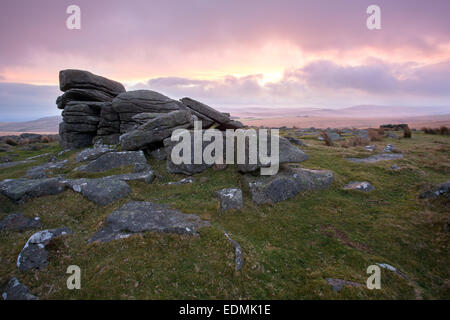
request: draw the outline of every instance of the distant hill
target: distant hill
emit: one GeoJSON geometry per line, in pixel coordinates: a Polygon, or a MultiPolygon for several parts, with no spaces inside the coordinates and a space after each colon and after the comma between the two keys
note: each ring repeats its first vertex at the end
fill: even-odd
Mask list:
{"type": "Polygon", "coordinates": [[[0,132],[37,132],[54,133],[58,133],[58,128],[59,124],[62,120],[62,116],[52,116],[50,117],[46,117],[35,120],[23,122],[0,122],[0,132]]]}

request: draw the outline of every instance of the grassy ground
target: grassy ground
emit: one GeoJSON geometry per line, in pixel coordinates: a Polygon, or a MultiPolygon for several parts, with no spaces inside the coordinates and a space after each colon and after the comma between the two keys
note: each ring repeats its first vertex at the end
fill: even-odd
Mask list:
{"type": "MultiPolygon", "coordinates": [[[[209,170],[196,176],[193,184],[164,186],[167,181],[175,181],[184,177],[166,173],[165,162],[149,161],[159,176],[150,186],[140,182],[131,182],[132,193],[126,198],[104,207],[98,207],[70,189],[56,196],[41,197],[18,206],[0,195],[0,219],[12,212],[19,211],[30,217],[39,216],[44,228],[69,227],[74,231],[74,235],[55,240],[49,246],[49,265],[46,270],[21,273],[16,266],[17,256],[27,240],[37,230],[22,232],[0,232],[0,285],[14,275],[41,299],[409,299],[450,299],[449,264],[449,234],[443,227],[450,217],[449,203],[444,200],[418,200],[418,194],[429,186],[450,180],[450,137],[414,134],[412,139],[386,139],[375,143],[381,148],[389,142],[404,152],[404,159],[373,164],[357,164],[348,162],[345,158],[372,154],[361,147],[328,147],[315,138],[304,138],[309,147],[302,148],[311,158],[301,166],[314,169],[329,169],[335,172],[335,181],[329,190],[301,194],[289,200],[273,205],[255,205],[245,193],[244,208],[240,211],[221,214],[213,192],[224,187],[242,187],[240,176],[233,167],[220,171],[209,170]],[[103,225],[107,215],[130,200],[161,202],[187,213],[193,213],[211,221],[213,227],[201,229],[201,237],[148,233],[104,244],[87,244],[87,239],[103,225]],[[332,291],[325,278],[340,278],[366,284],[366,267],[376,263],[389,263],[407,275],[407,279],[382,268],[381,290],[345,287],[339,294],[332,291]],[[245,264],[241,271],[234,272],[234,250],[221,231],[225,230],[242,246],[245,264]],[[79,265],[82,271],[81,290],[67,290],[68,265],[79,265]],[[355,191],[345,191],[340,188],[349,181],[370,181],[377,189],[367,194],[355,191]],[[389,167],[394,163],[402,167],[397,172],[389,167]]],[[[0,170],[0,179],[21,177],[31,167],[45,161],[41,159],[34,163],[0,170]]],[[[41,153],[61,151],[53,144],[41,151],[25,152],[17,148],[7,153],[18,153],[18,160],[41,153]]],[[[68,173],[74,166],[75,151],[62,155],[72,163],[58,173],[68,173]]]]}

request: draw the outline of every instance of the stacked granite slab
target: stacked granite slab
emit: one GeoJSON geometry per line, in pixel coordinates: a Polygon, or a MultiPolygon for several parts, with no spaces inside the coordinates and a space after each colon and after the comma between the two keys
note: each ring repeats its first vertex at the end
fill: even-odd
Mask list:
{"type": "Polygon", "coordinates": [[[163,146],[163,141],[175,128],[192,128],[194,120],[201,120],[203,130],[213,126],[221,130],[230,129],[237,129],[243,127],[241,123],[230,119],[230,114],[222,113],[198,101],[188,98],[175,100],[157,92],[149,90],[142,90],[126,91],[123,85],[118,82],[93,74],[87,71],[70,69],[61,71],[59,76],[60,88],[64,93],[56,101],[58,108],[62,109],[63,121],[60,125],[60,135],[61,145],[66,148],[76,148],[87,147],[100,140],[104,144],[117,144],[122,141],[126,150],[147,149],[152,150],[163,146]],[[124,139],[119,138],[127,133],[124,139]],[[183,113],[173,113],[181,110],[183,113]]]}
{"type": "Polygon", "coordinates": [[[91,146],[94,137],[98,135],[97,131],[100,129],[100,135],[119,134],[114,130],[115,122],[109,123],[107,120],[114,117],[107,117],[103,109],[107,109],[111,107],[112,101],[117,95],[125,91],[124,86],[117,82],[91,73],[87,71],[70,69],[60,71],[59,77],[60,89],[64,94],[57,98],[57,104],[58,108],[63,109],[62,115],[63,119],[59,129],[61,146],[68,148],[77,148],[91,146]],[[106,119],[106,121],[99,121],[102,119],[106,119]],[[109,131],[105,128],[111,128],[109,131]]]}

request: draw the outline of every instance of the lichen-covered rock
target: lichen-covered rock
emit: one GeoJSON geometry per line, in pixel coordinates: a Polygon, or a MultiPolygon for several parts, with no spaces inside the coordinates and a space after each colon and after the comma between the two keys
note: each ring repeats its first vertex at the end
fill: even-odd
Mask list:
{"type": "Polygon", "coordinates": [[[31,219],[31,218],[26,217],[21,213],[12,213],[7,216],[1,221],[0,222],[0,230],[4,230],[21,231],[31,229],[38,228],[40,227],[40,223],[38,218],[31,219]]]}
{"type": "Polygon", "coordinates": [[[36,296],[30,293],[29,289],[25,286],[19,282],[19,281],[15,276],[8,281],[7,285],[3,288],[2,293],[2,298],[5,300],[38,300],[40,299],[36,296]]]}
{"type": "Polygon", "coordinates": [[[237,188],[226,188],[217,191],[213,194],[219,199],[220,203],[220,207],[221,211],[227,211],[232,209],[237,210],[238,210],[242,209],[243,203],[243,201],[242,190],[237,188]]]}
{"type": "Polygon", "coordinates": [[[21,203],[30,199],[43,196],[58,194],[64,190],[64,188],[61,184],[59,178],[28,179],[23,178],[17,179],[7,179],[0,182],[0,193],[1,193],[13,201],[21,203]]]}
{"type": "Polygon", "coordinates": [[[49,229],[37,232],[30,237],[21,251],[17,259],[17,265],[18,269],[22,271],[26,271],[34,269],[43,269],[47,267],[48,263],[48,253],[45,247],[53,238],[66,235],[68,234],[72,234],[72,232],[69,228],[64,227],[56,229],[49,229]]]}
{"type": "Polygon", "coordinates": [[[256,176],[249,174],[243,175],[244,183],[251,195],[254,202],[258,204],[267,203],[275,203],[286,200],[295,196],[301,192],[326,189],[330,186],[334,179],[333,172],[328,170],[314,170],[285,166],[284,165],[276,175],[268,176],[256,176]]]}
{"type": "Polygon", "coordinates": [[[177,210],[173,210],[165,205],[148,202],[144,202],[130,201],[124,205],[118,210],[110,214],[107,218],[105,227],[92,236],[89,242],[107,242],[127,237],[135,233],[150,232],[161,232],[192,235],[198,235],[198,229],[209,226],[209,222],[200,219],[197,215],[191,214],[185,214],[177,210]]]}

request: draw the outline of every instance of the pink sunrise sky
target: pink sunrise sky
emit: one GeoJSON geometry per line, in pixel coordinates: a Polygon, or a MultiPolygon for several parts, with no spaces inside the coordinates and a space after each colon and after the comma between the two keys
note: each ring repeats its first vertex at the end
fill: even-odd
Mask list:
{"type": "Polygon", "coordinates": [[[128,90],[139,89],[155,90],[174,98],[192,97],[224,111],[229,107],[307,107],[336,108],[362,104],[437,107],[450,109],[450,0],[377,0],[279,1],[253,0],[133,0],[129,1],[107,0],[41,0],[37,1],[3,0],[0,13],[0,121],[28,120],[58,114],[54,101],[60,93],[58,87],[58,70],[70,68],[83,69],[124,83],[128,90]],[[366,26],[366,7],[375,3],[381,7],[382,30],[368,30],[366,26]],[[81,30],[67,30],[66,25],[66,9],[71,3],[81,7],[81,30]]]}

